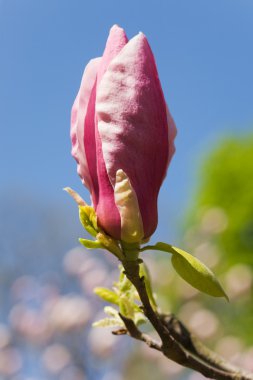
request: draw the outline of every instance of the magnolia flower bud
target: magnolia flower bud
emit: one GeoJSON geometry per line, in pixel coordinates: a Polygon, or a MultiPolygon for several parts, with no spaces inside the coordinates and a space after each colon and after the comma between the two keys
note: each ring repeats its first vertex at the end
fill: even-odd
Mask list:
{"type": "Polygon", "coordinates": [[[115,25],[111,29],[103,56],[90,61],[85,69],[80,88],[72,109],[71,127],[72,153],[78,164],[78,172],[84,184],[90,191],[93,205],[96,211],[99,226],[109,235],[115,239],[131,243],[139,242],[143,239],[150,237],[156,229],[157,223],[157,199],[160,188],[166,174],[168,165],[174,153],[174,140],[176,133],[176,128],[165,102],[153,54],[144,34],[140,33],[128,41],[124,30],[115,25]]]}

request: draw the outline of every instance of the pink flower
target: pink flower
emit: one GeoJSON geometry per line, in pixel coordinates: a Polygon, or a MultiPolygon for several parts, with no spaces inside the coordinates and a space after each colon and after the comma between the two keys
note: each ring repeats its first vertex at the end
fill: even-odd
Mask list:
{"type": "Polygon", "coordinates": [[[90,61],[85,68],[80,88],[72,109],[71,126],[72,154],[78,165],[78,172],[84,184],[90,191],[93,205],[96,211],[99,225],[112,237],[129,243],[138,242],[151,236],[157,227],[157,199],[160,188],[166,174],[167,168],[175,150],[173,142],[176,134],[176,128],[165,102],[153,54],[145,35],[140,33],[128,41],[123,29],[115,25],[111,29],[103,56],[90,61]]]}

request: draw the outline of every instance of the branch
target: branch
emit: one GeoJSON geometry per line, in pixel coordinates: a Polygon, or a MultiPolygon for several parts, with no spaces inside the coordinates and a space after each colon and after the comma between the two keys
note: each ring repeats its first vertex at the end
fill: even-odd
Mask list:
{"type": "Polygon", "coordinates": [[[122,263],[127,277],[135,287],[142,303],[144,313],[160,337],[162,343],[157,343],[150,337],[139,330],[132,320],[120,315],[126,327],[126,331],[131,337],[144,342],[150,347],[162,352],[167,358],[172,360],[183,366],[190,368],[199,372],[206,377],[218,380],[253,380],[253,374],[247,373],[242,370],[235,367],[228,363],[222,358],[207,348],[195,337],[188,330],[174,315],[160,315],[154,311],[150,303],[145,284],[144,278],[139,275],[139,260],[131,261],[124,260],[122,263]]]}
{"type": "Polygon", "coordinates": [[[167,326],[172,336],[186,349],[191,352],[202,360],[207,362],[211,365],[213,365],[218,368],[225,371],[232,371],[237,372],[241,370],[234,366],[218,355],[206,347],[196,336],[192,334],[180,320],[173,314],[168,315],[160,315],[160,317],[164,322],[167,326]]]}
{"type": "Polygon", "coordinates": [[[113,332],[114,335],[123,335],[127,334],[135,339],[142,341],[148,345],[149,347],[159,351],[162,351],[162,347],[160,343],[153,339],[148,335],[141,332],[135,324],[133,320],[126,317],[119,313],[119,315],[124,323],[126,327],[126,329],[121,329],[113,332]]]}

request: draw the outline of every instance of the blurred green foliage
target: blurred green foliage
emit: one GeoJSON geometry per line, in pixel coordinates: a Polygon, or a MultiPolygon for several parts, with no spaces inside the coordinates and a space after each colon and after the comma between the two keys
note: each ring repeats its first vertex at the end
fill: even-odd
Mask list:
{"type": "MultiPolygon", "coordinates": [[[[238,136],[224,138],[200,159],[199,173],[193,199],[189,199],[189,208],[183,224],[182,235],[180,247],[197,257],[213,271],[224,288],[230,299],[229,303],[224,300],[211,297],[200,293],[185,282],[176,274],[169,262],[167,257],[154,251],[147,257],[153,280],[158,303],[162,310],[175,313],[196,335],[210,347],[234,363],[243,367],[248,370],[253,370],[253,257],[253,135],[244,137],[238,136]]],[[[157,368],[156,379],[163,380],[167,378],[185,378],[193,374],[181,370],[172,363],[166,362],[157,355],[153,354],[154,358],[145,359],[145,379],[152,379],[152,367],[157,368]]],[[[137,351],[132,365],[137,366],[136,362],[141,358],[137,351]]],[[[137,369],[141,371],[140,361],[137,369]]],[[[142,355],[152,355],[146,352],[142,355]]],[[[127,375],[125,380],[130,379],[127,375]]]]}
{"type": "Polygon", "coordinates": [[[188,230],[193,229],[192,250],[194,244],[198,239],[212,247],[210,254],[214,251],[217,257],[215,272],[223,278],[225,289],[232,301],[229,307],[219,306],[209,301],[209,307],[215,311],[216,315],[221,322],[222,334],[233,334],[249,345],[253,345],[253,313],[252,290],[253,256],[253,136],[242,137],[236,136],[222,140],[205,159],[200,172],[199,183],[188,221],[188,230]]]}
{"type": "Polygon", "coordinates": [[[227,218],[228,226],[217,237],[216,242],[222,250],[225,259],[224,266],[239,262],[253,265],[253,162],[253,136],[243,138],[235,137],[225,140],[212,152],[204,163],[201,172],[199,188],[196,195],[195,208],[191,214],[196,215],[196,210],[207,208],[218,207],[222,209],[227,218]]]}

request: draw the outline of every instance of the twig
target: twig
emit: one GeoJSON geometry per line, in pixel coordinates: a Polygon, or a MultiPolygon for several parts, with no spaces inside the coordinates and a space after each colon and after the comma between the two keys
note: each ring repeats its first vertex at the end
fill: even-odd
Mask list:
{"type": "Polygon", "coordinates": [[[202,360],[207,362],[212,365],[214,365],[221,370],[238,372],[240,370],[228,362],[223,358],[219,356],[215,353],[206,347],[196,336],[189,331],[186,327],[175,315],[171,314],[163,315],[161,313],[160,317],[164,322],[168,328],[172,336],[186,349],[191,352],[202,360]]]}
{"type": "Polygon", "coordinates": [[[172,360],[183,366],[190,368],[199,372],[206,377],[218,380],[253,380],[253,374],[247,373],[234,367],[228,363],[222,358],[208,349],[199,341],[188,330],[175,316],[161,315],[157,314],[153,309],[150,303],[145,284],[144,278],[139,276],[139,260],[131,261],[124,260],[122,263],[127,277],[135,287],[142,303],[144,313],[160,337],[161,343],[154,342],[148,335],[142,333],[137,327],[132,320],[120,315],[125,324],[128,335],[138,340],[145,342],[150,347],[162,352],[167,358],[172,360]]]}
{"type": "MultiPolygon", "coordinates": [[[[132,337],[138,340],[145,342],[149,347],[159,351],[162,351],[162,347],[160,343],[150,337],[149,335],[142,333],[131,319],[127,318],[121,314],[119,314],[124,323],[126,327],[126,332],[132,337]]],[[[117,333],[114,335],[118,335],[117,333]]]]}

